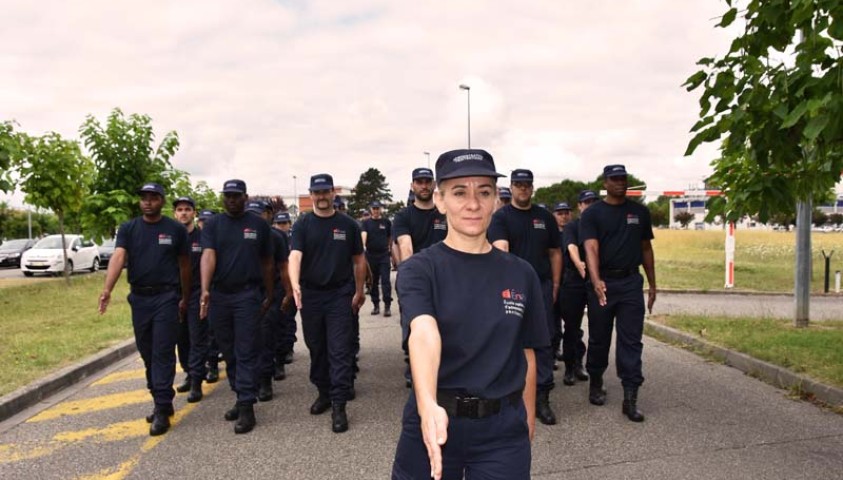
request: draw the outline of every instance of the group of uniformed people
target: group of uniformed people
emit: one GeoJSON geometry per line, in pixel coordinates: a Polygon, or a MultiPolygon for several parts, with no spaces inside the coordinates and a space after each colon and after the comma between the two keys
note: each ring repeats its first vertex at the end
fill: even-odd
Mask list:
{"type": "Polygon", "coordinates": [[[161,216],[165,193],[161,186],[150,182],[138,190],[143,215],[121,225],[99,303],[104,313],[123,264],[127,262],[134,331],[154,402],[149,434],[158,436],[168,430],[172,408],[177,343],[190,403],[202,400],[202,381],[211,381],[218,358],[214,346],[221,352],[236,402],[224,415],[238,433],[250,432],[256,424],[254,403],[272,399],[272,381],[285,378],[284,364],[291,361],[298,309],[310,358],[310,379],[319,392],[309,411],[315,415],[330,411],[333,432],[348,430],[347,402],[353,399],[359,340],[359,310],[364,302],[367,273],[371,276],[372,315],[391,316],[392,292],[389,274],[393,263],[399,263],[396,286],[408,363],[407,386],[411,386],[392,478],[460,478],[472,471],[484,478],[529,478],[530,446],[535,418],[548,425],[557,423],[549,399],[556,357],[565,364],[563,384],[590,381],[588,400],[596,406],[607,402],[603,382],[613,330],[617,322],[617,370],[624,389],[623,412],[633,422],[645,419],[637,407],[637,391],[642,382],[643,279],[638,268],[643,264],[649,286],[647,306],[651,310],[656,294],[651,222],[647,208],[626,199],[627,177],[624,165],[609,165],[603,171],[606,199],[587,189],[578,195],[579,218],[571,222],[571,207],[559,202],[552,211],[533,203],[533,173],[526,169],[512,170],[509,187],[498,187],[493,157],[485,150],[456,150],[440,155],[435,170],[420,167],[411,172],[411,202],[389,222],[377,201],[361,222],[343,213],[330,174],[311,176],[312,213],[300,216],[292,229],[287,212],[273,213],[270,204],[249,201],[243,180],[228,180],[223,186],[223,213],[201,215],[201,229],[194,227],[195,204],[185,196],[172,201],[177,221],[161,216]],[[588,349],[583,341],[582,316],[588,307],[588,349]]]}

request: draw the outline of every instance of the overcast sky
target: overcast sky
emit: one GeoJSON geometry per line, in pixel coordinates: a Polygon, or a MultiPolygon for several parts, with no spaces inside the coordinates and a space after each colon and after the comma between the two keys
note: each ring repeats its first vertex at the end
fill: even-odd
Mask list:
{"type": "MultiPolygon", "coordinates": [[[[396,199],[405,199],[411,169],[427,164],[423,151],[431,151],[431,164],[442,151],[467,146],[467,97],[460,84],[471,86],[471,146],[491,151],[501,172],[530,167],[540,187],[565,179],[593,180],[608,163],[621,163],[655,190],[682,189],[708,175],[714,148],[703,149],[693,157],[682,157],[698,112],[698,92],[688,93],[680,87],[700,57],[723,53],[731,40],[728,33],[714,27],[727,5],[717,0],[466,1],[460,0],[413,2],[393,0],[90,1],[0,1],[4,20],[0,37],[0,120],[16,119],[23,130],[36,135],[51,130],[76,139],[79,126],[88,113],[104,119],[112,108],[151,115],[157,133],[176,129],[182,144],[172,163],[218,190],[226,178],[243,178],[253,193],[293,194],[295,174],[299,193],[305,192],[310,174],[330,172],[338,184],[352,186],[369,166],[383,171],[396,199]]],[[[2,198],[19,205],[19,195],[2,198]]]]}

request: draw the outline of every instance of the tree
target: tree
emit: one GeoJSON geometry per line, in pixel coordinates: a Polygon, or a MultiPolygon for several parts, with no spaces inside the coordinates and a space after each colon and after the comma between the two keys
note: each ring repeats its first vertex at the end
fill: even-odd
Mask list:
{"type": "Polygon", "coordinates": [[[579,192],[589,187],[585,182],[566,179],[546,187],[542,187],[535,190],[533,200],[537,203],[544,203],[552,207],[555,203],[564,201],[574,208],[577,203],[577,199],[579,192]]]}
{"type": "Polygon", "coordinates": [[[829,216],[820,210],[815,208],[812,213],[812,224],[818,227],[825,225],[829,220],[829,216]]]}
{"type": "Polygon", "coordinates": [[[687,229],[688,225],[694,220],[695,216],[694,214],[685,210],[677,212],[674,216],[674,220],[680,223],[683,229],[687,229]]]}
{"type": "Polygon", "coordinates": [[[843,222],[843,214],[839,213],[833,213],[828,216],[828,223],[833,225],[840,226],[843,222]]]}
{"type": "Polygon", "coordinates": [[[0,192],[7,193],[14,190],[14,183],[12,177],[17,156],[19,156],[21,147],[20,136],[16,133],[12,122],[7,121],[0,123],[0,192]]]}
{"type": "Polygon", "coordinates": [[[20,177],[20,186],[25,195],[25,202],[31,205],[52,210],[58,218],[58,226],[62,239],[62,250],[65,268],[65,278],[69,284],[70,267],[67,259],[64,223],[65,215],[79,210],[87,193],[93,172],[93,166],[89,159],[84,157],[77,142],[63,139],[56,133],[49,133],[41,137],[26,139],[25,145],[19,167],[20,177]]]}
{"type": "Polygon", "coordinates": [[[668,226],[670,222],[670,202],[671,198],[666,196],[659,196],[656,200],[647,204],[648,209],[650,210],[652,226],[668,226]]]}
{"type": "Polygon", "coordinates": [[[120,109],[113,109],[104,126],[94,117],[89,115],[80,128],[80,134],[93,159],[96,171],[91,188],[91,195],[86,201],[82,219],[85,229],[95,238],[112,237],[118,224],[140,214],[135,191],[145,182],[158,182],[169,192],[174,192],[187,181],[187,173],[173,168],[170,160],[180,146],[176,131],[166,133],[156,148],[154,144],[155,139],[150,116],[133,114],[126,117],[120,109]]]}
{"type": "Polygon", "coordinates": [[[404,201],[399,201],[388,205],[384,214],[385,216],[390,218],[392,217],[406,206],[404,201]]]}
{"type": "Polygon", "coordinates": [[[365,209],[369,207],[370,203],[377,201],[387,203],[392,202],[392,197],[389,191],[384,175],[377,169],[372,167],[361,174],[357,184],[353,190],[348,206],[348,211],[355,215],[361,209],[365,209]]]}

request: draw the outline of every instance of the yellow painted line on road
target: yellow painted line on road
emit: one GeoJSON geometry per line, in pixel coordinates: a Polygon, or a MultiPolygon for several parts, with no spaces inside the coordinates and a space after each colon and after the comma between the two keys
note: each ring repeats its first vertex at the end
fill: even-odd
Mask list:
{"type": "Polygon", "coordinates": [[[30,447],[25,445],[9,444],[7,445],[0,445],[0,465],[9,463],[38,458],[51,454],[62,446],[51,444],[50,445],[30,447]]]}
{"type": "Polygon", "coordinates": [[[151,403],[152,399],[148,390],[144,389],[118,393],[91,398],[62,402],[34,416],[27,420],[28,423],[39,422],[50,420],[66,416],[78,415],[117,408],[122,406],[142,403],[147,402],[151,403]]]}
{"type": "Polygon", "coordinates": [[[93,386],[98,386],[105,385],[122,381],[141,379],[145,379],[145,369],[141,368],[142,369],[131,370],[112,373],[91,384],[93,386]]]}

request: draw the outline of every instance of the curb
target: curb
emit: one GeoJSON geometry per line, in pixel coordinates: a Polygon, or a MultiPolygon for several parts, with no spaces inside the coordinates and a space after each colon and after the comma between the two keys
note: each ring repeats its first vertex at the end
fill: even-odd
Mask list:
{"type": "Polygon", "coordinates": [[[38,403],[47,397],[64,389],[137,352],[136,345],[134,339],[129,339],[117,345],[90,356],[75,364],[64,368],[58,371],[10,393],[0,398],[0,421],[5,420],[38,403]]]}
{"type": "MultiPolygon", "coordinates": [[[[740,296],[763,296],[786,297],[794,297],[794,293],[790,292],[767,292],[751,290],[707,290],[685,289],[665,289],[659,288],[657,293],[678,294],[715,295],[740,296]]],[[[843,297],[843,293],[828,292],[828,294],[822,293],[813,293],[809,296],[813,299],[822,298],[838,298],[843,297]]],[[[647,293],[647,289],[643,289],[644,293],[647,293]]]]}
{"type": "Polygon", "coordinates": [[[729,349],[718,346],[697,337],[667,326],[645,320],[645,326],[671,341],[698,348],[713,356],[727,365],[742,371],[746,374],[759,378],[779,388],[788,389],[795,389],[800,392],[809,394],[815,398],[833,407],[843,407],[843,389],[823,384],[807,377],[784,368],[729,349]]]}

